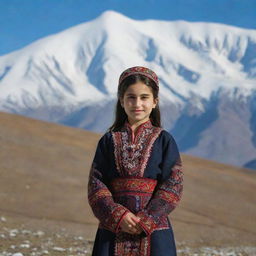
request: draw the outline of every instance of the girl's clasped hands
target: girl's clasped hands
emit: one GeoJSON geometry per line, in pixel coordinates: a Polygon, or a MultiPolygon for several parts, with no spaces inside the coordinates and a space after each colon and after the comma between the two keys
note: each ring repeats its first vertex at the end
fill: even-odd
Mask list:
{"type": "Polygon", "coordinates": [[[140,218],[135,215],[131,212],[128,212],[124,217],[120,224],[121,230],[130,234],[140,234],[143,230],[138,223],[139,223],[140,219],[140,218]]]}

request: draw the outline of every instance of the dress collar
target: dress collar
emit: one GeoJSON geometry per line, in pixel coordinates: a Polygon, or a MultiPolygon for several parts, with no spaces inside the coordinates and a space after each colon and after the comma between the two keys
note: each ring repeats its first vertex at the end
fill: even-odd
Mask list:
{"type": "MultiPolygon", "coordinates": [[[[150,119],[146,121],[147,122],[142,123],[138,126],[136,130],[136,134],[138,134],[138,132],[142,129],[147,128],[151,128],[153,126],[151,121],[150,119]]],[[[129,124],[128,120],[127,118],[124,124],[124,126],[126,129],[127,130],[131,132],[132,132],[132,129],[130,123],[129,124]]]]}

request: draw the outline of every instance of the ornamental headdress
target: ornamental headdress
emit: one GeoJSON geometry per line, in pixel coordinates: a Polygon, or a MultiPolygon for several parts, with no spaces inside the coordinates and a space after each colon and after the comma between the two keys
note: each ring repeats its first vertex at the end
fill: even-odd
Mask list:
{"type": "Polygon", "coordinates": [[[141,66],[133,66],[135,67],[131,67],[122,72],[122,73],[119,78],[119,86],[125,78],[131,75],[140,74],[145,76],[149,78],[155,82],[158,88],[159,86],[159,82],[158,77],[155,72],[148,68],[141,66]]]}

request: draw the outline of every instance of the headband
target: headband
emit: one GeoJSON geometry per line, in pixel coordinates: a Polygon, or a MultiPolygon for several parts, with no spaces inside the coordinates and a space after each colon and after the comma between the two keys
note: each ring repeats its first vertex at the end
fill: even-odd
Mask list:
{"type": "Polygon", "coordinates": [[[122,83],[125,78],[131,75],[140,74],[145,76],[149,78],[155,82],[158,88],[159,86],[159,81],[157,76],[155,72],[148,68],[140,66],[135,66],[130,68],[129,68],[122,72],[122,73],[119,78],[119,86],[122,83]]]}

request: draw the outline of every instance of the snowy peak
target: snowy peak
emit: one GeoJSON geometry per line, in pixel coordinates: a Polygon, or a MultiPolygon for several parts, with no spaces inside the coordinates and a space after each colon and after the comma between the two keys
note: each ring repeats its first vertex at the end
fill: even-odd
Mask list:
{"type": "Polygon", "coordinates": [[[102,24],[106,23],[106,22],[111,24],[111,23],[116,26],[116,22],[132,21],[133,20],[124,15],[120,13],[116,12],[112,10],[108,10],[104,12],[100,15],[100,16],[96,18],[96,20],[100,20],[102,23],[102,24]]]}
{"type": "Polygon", "coordinates": [[[222,87],[232,90],[239,88],[246,93],[255,88],[256,68],[256,31],[237,28],[220,24],[178,21],[161,21],[151,20],[139,21],[128,18],[121,14],[114,11],[106,11],[96,19],[79,25],[37,41],[26,47],[11,54],[0,57],[0,85],[2,89],[0,97],[2,103],[0,107],[4,110],[6,100],[19,107],[26,107],[26,95],[38,105],[57,105],[61,103],[76,105],[102,101],[106,96],[115,98],[118,75],[126,68],[135,65],[144,65],[150,67],[156,71],[160,78],[162,98],[168,101],[184,104],[185,101],[193,95],[208,99],[212,93],[222,87]]]}
{"type": "Polygon", "coordinates": [[[218,25],[219,30],[215,32],[216,28],[208,24],[208,28],[207,31],[213,31],[213,33],[204,35],[199,37],[199,35],[195,33],[193,35],[189,34],[183,34],[180,38],[180,42],[186,46],[187,48],[209,57],[214,60],[216,60],[212,62],[218,65],[217,58],[223,57],[222,64],[226,64],[231,65],[238,63],[241,65],[242,71],[248,72],[248,77],[254,77],[254,72],[253,68],[255,61],[255,54],[252,49],[255,49],[256,45],[256,35],[255,31],[248,31],[236,28],[230,27],[228,31],[223,30],[226,26],[222,26],[218,25]]]}

